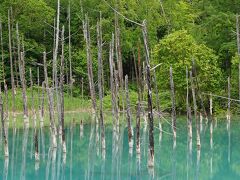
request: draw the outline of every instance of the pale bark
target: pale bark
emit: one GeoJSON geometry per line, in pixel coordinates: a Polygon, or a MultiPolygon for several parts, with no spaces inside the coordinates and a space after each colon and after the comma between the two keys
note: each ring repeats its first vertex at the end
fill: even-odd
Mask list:
{"type": "Polygon", "coordinates": [[[9,41],[9,56],[10,62],[11,76],[11,80],[12,96],[12,109],[13,115],[15,118],[15,84],[14,77],[13,66],[12,51],[12,40],[11,31],[10,14],[10,10],[8,10],[8,31],[9,35],[8,33],[9,41]]]}
{"type": "Polygon", "coordinates": [[[96,113],[97,108],[96,101],[95,88],[93,78],[93,74],[92,61],[91,46],[90,35],[89,20],[87,15],[85,16],[84,33],[86,44],[87,61],[88,73],[89,85],[91,97],[92,102],[92,106],[94,113],[95,115],[96,113]]]}
{"type": "Polygon", "coordinates": [[[102,58],[102,33],[101,16],[101,12],[100,15],[100,20],[97,24],[97,35],[98,53],[98,80],[99,98],[100,102],[99,111],[100,115],[101,133],[101,141],[102,149],[105,149],[105,131],[103,115],[103,80],[102,75],[103,71],[102,58]]]}
{"type": "Polygon", "coordinates": [[[71,46],[71,3],[70,3],[71,1],[69,0],[68,16],[69,20],[68,23],[69,37],[68,41],[69,39],[69,50],[68,48],[69,52],[69,65],[70,81],[70,88],[71,98],[72,96],[73,84],[72,69],[72,61],[71,46]]]}
{"type": "Polygon", "coordinates": [[[133,133],[132,126],[132,117],[130,105],[129,95],[128,84],[128,77],[126,74],[125,79],[125,89],[126,97],[127,113],[127,118],[128,130],[128,134],[129,148],[133,148],[133,136],[132,131],[133,133]]]}
{"type": "Polygon", "coordinates": [[[55,148],[57,147],[57,142],[56,138],[57,132],[54,119],[54,112],[53,97],[53,93],[51,88],[49,88],[48,78],[47,69],[46,58],[46,54],[44,51],[43,55],[44,63],[44,70],[45,82],[48,98],[49,115],[50,121],[50,125],[52,140],[52,147],[55,148]]]}
{"type": "Polygon", "coordinates": [[[173,76],[172,67],[170,67],[170,82],[171,92],[172,108],[172,123],[173,137],[175,141],[176,139],[176,105],[175,94],[174,85],[173,76]]]}
{"type": "Polygon", "coordinates": [[[61,108],[60,109],[61,123],[60,127],[62,130],[62,140],[63,152],[66,153],[66,147],[65,138],[65,134],[64,117],[64,91],[63,87],[64,83],[64,60],[65,62],[64,57],[64,27],[63,25],[62,32],[62,53],[61,57],[60,72],[60,81],[59,85],[60,89],[60,104],[61,108]]]}
{"type": "Polygon", "coordinates": [[[149,129],[149,153],[148,166],[150,167],[154,166],[154,137],[153,133],[154,129],[154,122],[152,108],[152,96],[151,83],[150,66],[150,56],[148,42],[147,29],[146,25],[146,21],[143,21],[143,25],[142,29],[144,44],[146,56],[146,76],[148,92],[148,111],[149,129]]]}
{"type": "Polygon", "coordinates": [[[194,115],[196,123],[196,127],[197,141],[197,146],[199,150],[201,145],[200,140],[200,135],[199,124],[197,114],[197,106],[196,99],[195,90],[194,83],[192,75],[192,71],[190,71],[190,79],[191,83],[192,95],[193,99],[194,111],[194,115]]]}

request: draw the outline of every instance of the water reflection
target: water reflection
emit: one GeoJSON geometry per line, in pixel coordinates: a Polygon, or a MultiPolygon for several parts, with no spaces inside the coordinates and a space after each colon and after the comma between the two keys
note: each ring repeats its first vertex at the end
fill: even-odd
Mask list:
{"type": "MultiPolygon", "coordinates": [[[[18,129],[20,128],[12,128],[8,130],[9,154],[9,158],[5,158],[3,145],[1,142],[0,155],[0,179],[44,179],[48,180],[59,179],[114,179],[118,180],[127,179],[222,179],[237,179],[240,174],[238,169],[240,156],[239,152],[240,146],[238,142],[239,132],[238,128],[240,124],[238,121],[231,121],[228,125],[226,130],[226,121],[218,120],[218,126],[214,126],[214,121],[210,121],[202,124],[201,141],[201,149],[197,149],[196,140],[196,133],[192,133],[193,138],[189,136],[189,130],[184,120],[178,122],[178,135],[176,139],[177,143],[174,147],[174,142],[171,134],[167,134],[164,132],[171,132],[171,127],[163,123],[164,127],[161,140],[162,141],[158,141],[159,135],[159,129],[155,129],[154,133],[155,143],[155,166],[149,169],[147,165],[148,159],[148,129],[147,124],[141,123],[140,138],[141,146],[140,153],[136,153],[136,132],[134,139],[134,144],[133,148],[129,148],[128,143],[127,129],[124,125],[119,127],[119,132],[113,132],[111,126],[106,126],[105,136],[106,142],[106,148],[102,150],[100,140],[97,140],[100,127],[98,127],[94,124],[90,125],[78,123],[76,118],[76,125],[73,124],[66,127],[66,137],[67,153],[63,153],[61,144],[56,148],[51,147],[49,127],[42,126],[36,131],[30,128],[18,129]],[[39,161],[34,158],[34,153],[36,150],[34,143],[34,137],[35,131],[38,135],[39,161]]],[[[192,131],[196,131],[195,126],[193,121],[192,131]]]]}

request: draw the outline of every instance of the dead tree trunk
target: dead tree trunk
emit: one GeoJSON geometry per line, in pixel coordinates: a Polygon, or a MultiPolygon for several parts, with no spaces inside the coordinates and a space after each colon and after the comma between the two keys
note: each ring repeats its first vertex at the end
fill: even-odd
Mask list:
{"type": "Polygon", "coordinates": [[[186,107],[187,119],[187,123],[189,119],[189,110],[188,112],[189,108],[189,82],[188,73],[188,69],[186,66],[186,90],[187,88],[186,97],[186,107]]]}
{"type": "Polygon", "coordinates": [[[110,75],[110,83],[111,95],[112,111],[112,115],[114,120],[113,124],[114,130],[115,128],[116,123],[115,108],[115,95],[114,91],[115,93],[114,78],[113,62],[114,42],[114,35],[112,35],[112,41],[110,43],[109,58],[110,75]]]}
{"type": "Polygon", "coordinates": [[[54,27],[55,35],[54,33],[55,37],[54,49],[53,54],[53,76],[52,74],[53,80],[53,88],[55,84],[56,91],[57,89],[57,62],[58,51],[59,41],[59,31],[61,30],[59,30],[60,8],[60,0],[58,0],[57,3],[57,11],[56,26],[56,31],[55,29],[55,25],[54,27]]]}
{"type": "Polygon", "coordinates": [[[100,115],[101,133],[101,141],[102,149],[105,149],[105,131],[103,115],[103,79],[102,75],[103,71],[102,58],[102,34],[101,17],[101,12],[100,15],[100,20],[97,24],[97,35],[98,43],[97,41],[98,47],[98,80],[99,98],[100,102],[99,111],[100,115]]]}
{"type": "Polygon", "coordinates": [[[140,95],[138,94],[139,97],[138,98],[137,108],[136,123],[136,153],[139,154],[140,154],[140,95]]]}
{"type": "Polygon", "coordinates": [[[66,147],[65,138],[65,134],[64,117],[64,91],[63,87],[64,83],[64,27],[63,25],[62,32],[62,53],[61,57],[60,74],[60,81],[59,85],[60,89],[60,101],[61,111],[60,109],[61,116],[60,114],[61,118],[61,126],[60,124],[62,131],[62,137],[61,137],[62,139],[63,153],[66,153],[66,147]]]}
{"type": "Polygon", "coordinates": [[[34,139],[35,153],[35,161],[39,162],[38,161],[40,160],[39,154],[38,141],[39,143],[38,136],[38,129],[39,128],[35,127],[34,132],[34,139]]]}
{"type": "Polygon", "coordinates": [[[3,31],[2,26],[2,22],[0,18],[0,39],[1,53],[1,59],[2,63],[1,61],[2,65],[2,78],[5,85],[5,69],[4,60],[4,56],[3,41],[3,37],[2,33],[3,31]]]}
{"type": "Polygon", "coordinates": [[[153,167],[154,165],[154,134],[153,136],[154,124],[152,108],[152,96],[151,83],[150,66],[150,57],[148,43],[147,29],[146,25],[146,21],[144,19],[142,29],[144,44],[146,56],[146,74],[147,78],[148,96],[148,110],[149,128],[149,154],[148,165],[149,167],[153,167]]]}
{"type": "Polygon", "coordinates": [[[2,129],[4,141],[4,153],[5,157],[8,157],[9,155],[8,145],[8,141],[6,129],[4,119],[4,111],[2,99],[2,95],[0,93],[0,109],[1,117],[2,129]]]}
{"type": "Polygon", "coordinates": [[[120,31],[118,17],[118,15],[115,11],[115,38],[116,54],[117,64],[119,76],[120,84],[121,89],[123,86],[123,75],[122,60],[121,48],[120,41],[120,31]]]}
{"type": "Polygon", "coordinates": [[[236,28],[237,38],[237,42],[238,56],[239,63],[238,66],[238,72],[239,70],[238,74],[239,72],[238,76],[239,74],[238,79],[238,84],[239,98],[240,100],[240,39],[239,24],[239,16],[237,13],[236,18],[236,28]]]}
{"type": "Polygon", "coordinates": [[[55,148],[57,147],[57,142],[56,138],[57,132],[54,119],[54,112],[53,97],[53,93],[51,88],[49,88],[48,77],[47,71],[46,56],[46,52],[43,53],[44,64],[44,68],[45,82],[48,98],[49,115],[50,121],[50,125],[52,140],[52,147],[55,148]]]}
{"type": "Polygon", "coordinates": [[[69,0],[68,16],[69,20],[68,23],[69,37],[68,41],[69,39],[69,50],[68,48],[69,52],[69,69],[70,73],[69,71],[70,75],[70,88],[71,98],[73,94],[72,95],[73,85],[72,68],[72,61],[71,46],[71,3],[70,3],[71,1],[69,0]]]}
{"type": "Polygon", "coordinates": [[[28,124],[29,123],[28,112],[27,101],[26,86],[25,71],[25,61],[24,52],[21,52],[20,65],[19,69],[20,71],[21,76],[19,77],[21,77],[22,91],[23,101],[24,117],[24,123],[28,124]]]}
{"type": "Polygon", "coordinates": [[[200,135],[199,124],[197,114],[197,106],[196,99],[195,90],[194,83],[192,75],[192,71],[190,71],[190,76],[191,86],[193,99],[194,111],[194,115],[196,123],[197,140],[197,147],[199,150],[201,145],[200,140],[200,135]]]}
{"type": "Polygon", "coordinates": [[[32,112],[33,120],[34,127],[36,127],[36,120],[37,120],[35,108],[34,105],[35,105],[34,101],[35,103],[34,97],[33,84],[32,73],[32,69],[31,68],[29,69],[30,75],[30,81],[31,95],[31,102],[32,100],[31,104],[31,108],[32,112]]]}
{"type": "Polygon", "coordinates": [[[154,70],[154,76],[153,76],[155,87],[156,101],[157,110],[159,121],[159,126],[160,134],[162,134],[162,130],[161,117],[160,103],[158,89],[157,85],[157,81],[155,69],[154,70]]]}
{"type": "Polygon", "coordinates": [[[43,125],[44,119],[44,103],[45,93],[45,89],[44,82],[42,82],[42,91],[41,104],[41,108],[40,119],[40,123],[42,123],[43,125]]]}
{"type": "Polygon", "coordinates": [[[89,85],[91,97],[92,102],[92,106],[94,113],[95,116],[96,114],[97,107],[96,102],[95,88],[94,84],[93,77],[92,60],[91,47],[90,37],[89,20],[87,14],[85,17],[84,31],[84,35],[86,43],[87,62],[88,72],[89,85]]]}
{"type": "Polygon", "coordinates": [[[41,112],[41,103],[40,88],[40,70],[38,66],[37,68],[37,81],[38,93],[37,91],[38,95],[38,112],[41,117],[40,110],[41,112]]]}
{"type": "Polygon", "coordinates": [[[8,93],[8,89],[7,84],[5,78],[4,81],[4,89],[5,101],[5,105],[6,109],[5,107],[6,114],[6,118],[8,122],[9,120],[9,106],[8,93]]]}
{"type": "Polygon", "coordinates": [[[228,77],[228,103],[227,108],[228,106],[227,114],[227,118],[228,122],[230,122],[231,114],[230,110],[231,106],[231,99],[230,101],[231,95],[231,86],[230,77],[228,77]]]}
{"type": "Polygon", "coordinates": [[[173,78],[172,67],[170,67],[170,83],[171,91],[172,107],[172,124],[173,136],[175,142],[176,139],[176,107],[175,96],[174,83],[173,78]]]}
{"type": "Polygon", "coordinates": [[[12,51],[12,42],[11,29],[10,10],[8,10],[8,29],[9,37],[8,35],[9,39],[9,56],[10,62],[11,76],[11,80],[12,96],[12,109],[14,120],[15,118],[15,84],[14,77],[13,66],[12,51]]]}
{"type": "Polygon", "coordinates": [[[130,106],[129,94],[128,85],[128,77],[126,74],[125,79],[125,86],[126,98],[127,112],[127,116],[128,130],[128,134],[129,148],[133,148],[133,136],[132,131],[133,133],[132,128],[132,124],[131,120],[132,122],[131,118],[132,118],[130,106]]]}

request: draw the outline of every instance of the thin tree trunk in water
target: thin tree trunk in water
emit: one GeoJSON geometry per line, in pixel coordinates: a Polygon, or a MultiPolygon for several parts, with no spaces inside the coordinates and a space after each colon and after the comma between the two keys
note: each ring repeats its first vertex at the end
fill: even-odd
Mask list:
{"type": "Polygon", "coordinates": [[[190,139],[192,139],[192,111],[190,105],[188,108],[188,134],[190,139]]]}
{"type": "Polygon", "coordinates": [[[83,76],[81,79],[81,96],[83,100],[83,76]]]}
{"type": "Polygon", "coordinates": [[[190,77],[192,92],[193,99],[194,109],[194,114],[196,123],[197,139],[197,147],[199,150],[201,145],[200,141],[200,138],[199,125],[197,114],[197,106],[195,93],[195,89],[192,75],[192,71],[190,71],[190,77]]]}
{"type": "Polygon", "coordinates": [[[90,37],[89,20],[87,14],[86,16],[85,14],[84,34],[84,35],[86,43],[87,60],[88,73],[89,85],[91,95],[92,105],[93,110],[95,115],[96,115],[96,111],[97,107],[96,102],[95,90],[93,78],[92,60],[91,47],[90,37]]]}
{"type": "Polygon", "coordinates": [[[40,89],[40,71],[38,66],[37,68],[37,80],[38,94],[38,110],[40,117],[41,115],[40,113],[41,109],[41,102],[40,89]]]}
{"type": "Polygon", "coordinates": [[[14,118],[12,119],[15,119],[15,84],[14,77],[13,66],[12,51],[12,45],[11,38],[12,40],[11,31],[10,15],[10,10],[8,10],[8,25],[9,41],[9,57],[10,61],[11,75],[11,80],[12,96],[12,108],[13,116],[14,118]]]}
{"type": "Polygon", "coordinates": [[[44,88],[45,90],[44,82],[42,82],[42,92],[41,105],[40,121],[40,123],[44,124],[43,123],[44,119],[44,100],[45,96],[44,93],[45,95],[44,90],[45,92],[44,88]]]}
{"type": "Polygon", "coordinates": [[[9,156],[8,145],[8,141],[6,129],[8,127],[5,127],[4,116],[4,111],[2,99],[2,95],[0,93],[0,107],[1,119],[2,127],[4,142],[4,153],[5,157],[8,157],[9,156]]]}
{"type": "Polygon", "coordinates": [[[39,161],[40,160],[39,156],[39,152],[38,143],[39,142],[38,137],[38,129],[39,128],[35,127],[34,134],[34,138],[35,152],[35,161],[39,161]]]}
{"type": "Polygon", "coordinates": [[[36,120],[37,120],[34,104],[35,104],[34,101],[34,96],[33,87],[32,72],[31,68],[29,69],[30,75],[30,81],[31,95],[31,99],[32,103],[31,101],[32,107],[31,108],[32,112],[33,120],[34,127],[36,127],[36,120]]]}
{"type": "Polygon", "coordinates": [[[53,88],[55,84],[56,89],[57,87],[57,58],[58,54],[59,38],[59,23],[60,19],[59,21],[60,15],[60,0],[58,0],[57,3],[57,12],[56,27],[56,31],[55,29],[55,25],[54,27],[55,35],[54,33],[55,37],[54,49],[53,56],[53,73],[52,78],[53,76],[52,80],[53,78],[53,88]]]}
{"type": "Polygon", "coordinates": [[[237,13],[236,18],[236,28],[237,38],[237,42],[238,56],[238,60],[239,60],[238,64],[239,62],[238,67],[238,72],[239,70],[238,75],[239,75],[238,78],[238,89],[239,93],[238,91],[239,95],[239,100],[240,98],[240,39],[239,24],[239,16],[237,13]]]}
{"type": "Polygon", "coordinates": [[[24,123],[28,124],[29,123],[28,114],[27,99],[26,90],[26,86],[25,71],[25,61],[24,52],[21,52],[20,65],[19,69],[20,69],[21,78],[22,90],[23,101],[24,117],[24,123]]]}
{"type": "Polygon", "coordinates": [[[64,93],[63,89],[64,79],[64,25],[62,28],[62,53],[61,57],[60,74],[60,85],[59,83],[60,89],[60,101],[61,111],[60,109],[61,117],[61,121],[62,137],[61,136],[62,139],[63,153],[66,153],[66,149],[65,136],[65,131],[64,127],[65,129],[64,122],[64,93]]]}
{"type": "Polygon", "coordinates": [[[153,136],[154,124],[152,108],[152,96],[151,83],[150,66],[150,57],[148,44],[147,29],[146,25],[146,21],[144,19],[142,28],[144,44],[146,56],[146,70],[147,78],[148,96],[148,110],[149,128],[149,154],[148,165],[149,167],[153,167],[154,165],[154,134],[153,136]]]}
{"type": "Polygon", "coordinates": [[[98,43],[97,41],[98,47],[98,83],[99,95],[100,105],[99,109],[100,115],[101,133],[101,141],[102,149],[105,149],[105,131],[103,115],[103,78],[102,73],[103,73],[102,56],[102,33],[101,16],[101,12],[100,15],[100,20],[97,24],[97,35],[98,43]]]}
{"type": "Polygon", "coordinates": [[[159,121],[159,126],[160,134],[162,134],[162,130],[161,117],[160,103],[158,89],[157,85],[157,81],[155,69],[154,70],[154,76],[153,76],[155,87],[156,101],[157,110],[159,121]]]}
{"type": "Polygon", "coordinates": [[[140,95],[137,96],[139,96],[138,99],[137,108],[136,123],[136,153],[139,154],[140,154],[140,95]]]}
{"type": "Polygon", "coordinates": [[[125,87],[126,97],[127,113],[128,130],[128,134],[129,148],[133,148],[133,139],[132,128],[131,115],[132,117],[131,113],[130,104],[129,96],[128,83],[128,77],[126,74],[125,79],[125,87]]]}
{"type": "Polygon", "coordinates": [[[5,101],[5,105],[6,109],[5,107],[6,114],[6,118],[8,122],[9,120],[9,111],[8,106],[9,108],[8,94],[8,89],[7,84],[4,78],[4,89],[5,101]]]}
{"type": "Polygon", "coordinates": [[[72,69],[72,63],[71,48],[71,3],[70,3],[71,1],[69,0],[69,5],[68,14],[69,12],[68,16],[69,20],[68,22],[69,38],[69,67],[70,73],[69,71],[70,75],[70,88],[71,98],[72,96],[73,84],[72,69]]]}
{"type": "Polygon", "coordinates": [[[230,101],[231,95],[231,86],[230,77],[228,77],[228,103],[227,108],[228,106],[227,115],[227,120],[230,121],[230,119],[231,117],[230,118],[231,114],[230,110],[231,106],[231,99],[230,101]]]}
{"type": "Polygon", "coordinates": [[[173,78],[172,67],[170,67],[170,83],[171,91],[172,107],[172,124],[173,136],[175,142],[176,139],[176,107],[175,96],[174,83],[173,78]]]}
{"type": "Polygon", "coordinates": [[[116,41],[115,39],[116,51],[116,56],[118,68],[119,77],[120,81],[120,86],[122,89],[123,85],[123,75],[122,60],[121,48],[120,43],[120,31],[118,17],[118,15],[115,11],[115,37],[116,41]]]}
{"type": "Polygon", "coordinates": [[[53,89],[49,88],[48,77],[47,71],[46,56],[46,52],[43,53],[44,64],[44,68],[45,82],[48,98],[49,113],[50,123],[51,132],[52,138],[52,147],[54,148],[58,147],[57,146],[56,136],[57,132],[54,119],[54,112],[53,99],[53,95],[52,90],[53,89]]]}
{"type": "MultiPolygon", "coordinates": [[[[116,88],[119,89],[120,89],[121,95],[123,100],[124,98],[124,82],[123,75],[122,58],[121,48],[120,39],[120,31],[119,24],[118,15],[115,11],[115,42],[116,54],[117,68],[116,68],[118,71],[118,77],[117,77],[119,84],[118,82],[120,88],[116,88]]],[[[118,106],[120,101],[119,100],[119,92],[117,89],[116,93],[117,99],[117,104],[116,108],[118,106]]],[[[124,101],[122,101],[122,108],[123,112],[125,111],[124,108],[124,101]]],[[[117,83],[114,84],[117,85],[117,83]]]]}
{"type": "Polygon", "coordinates": [[[0,39],[1,53],[1,59],[2,63],[1,61],[2,65],[2,78],[5,85],[5,70],[4,59],[4,55],[3,42],[2,27],[2,22],[0,18],[0,39]]]}
{"type": "Polygon", "coordinates": [[[188,69],[186,66],[186,83],[187,87],[186,85],[187,90],[186,95],[186,105],[187,119],[187,123],[189,119],[189,82],[188,73],[188,69]]]}
{"type": "Polygon", "coordinates": [[[113,67],[114,67],[113,62],[113,58],[114,54],[113,56],[114,49],[113,51],[114,47],[114,36],[112,33],[112,41],[110,42],[109,59],[110,75],[110,82],[111,96],[112,112],[113,119],[114,119],[113,125],[114,129],[116,124],[115,107],[115,95],[114,91],[115,93],[114,78],[114,71],[113,67]]]}

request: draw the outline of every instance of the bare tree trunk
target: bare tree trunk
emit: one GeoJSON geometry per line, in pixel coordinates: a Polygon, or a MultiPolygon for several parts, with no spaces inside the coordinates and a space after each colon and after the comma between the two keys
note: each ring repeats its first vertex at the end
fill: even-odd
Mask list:
{"type": "Polygon", "coordinates": [[[93,110],[95,115],[96,115],[96,108],[97,110],[96,99],[95,90],[93,78],[92,61],[91,46],[90,37],[89,20],[87,14],[85,17],[84,32],[86,44],[87,60],[88,72],[89,86],[91,95],[92,105],[93,110]]]}
{"type": "Polygon", "coordinates": [[[2,127],[4,142],[4,153],[5,157],[8,157],[9,155],[8,145],[8,141],[6,129],[4,119],[4,111],[2,99],[2,95],[0,93],[0,107],[1,119],[2,127]]]}
{"type": "Polygon", "coordinates": [[[186,86],[187,84],[186,90],[187,88],[186,97],[186,106],[187,120],[187,124],[189,120],[189,80],[188,75],[189,71],[188,73],[188,69],[186,66],[186,86]]]}
{"type": "Polygon", "coordinates": [[[200,141],[200,138],[199,125],[197,114],[197,105],[196,100],[195,89],[192,75],[192,71],[190,71],[190,77],[192,92],[193,99],[194,109],[194,113],[196,124],[197,140],[197,147],[199,150],[201,145],[200,141]]]}
{"type": "Polygon", "coordinates": [[[100,20],[97,24],[97,28],[98,50],[98,83],[99,95],[100,105],[99,109],[100,115],[101,133],[101,141],[102,149],[105,149],[105,131],[103,115],[103,80],[102,75],[103,71],[102,58],[102,33],[101,16],[101,12],[100,15],[100,20]]]}
{"type": "Polygon", "coordinates": [[[154,124],[152,108],[152,96],[151,83],[150,66],[150,57],[148,44],[147,29],[146,25],[146,21],[144,19],[142,28],[144,44],[146,56],[146,72],[147,78],[148,96],[148,110],[149,128],[149,154],[148,165],[149,167],[153,167],[154,165],[154,137],[153,133],[154,129],[154,124]]]}
{"type": "Polygon", "coordinates": [[[56,138],[57,132],[54,119],[54,113],[53,96],[52,90],[53,89],[49,88],[48,77],[47,71],[46,56],[46,52],[43,53],[44,64],[44,68],[45,82],[48,98],[49,114],[50,121],[50,125],[52,140],[52,147],[55,148],[57,147],[57,142],[56,138]]]}
{"type": "Polygon", "coordinates": [[[54,45],[53,60],[53,76],[52,74],[53,80],[53,88],[55,84],[56,89],[57,87],[57,58],[58,54],[59,38],[59,23],[60,19],[59,21],[60,15],[60,0],[58,0],[57,3],[57,11],[56,26],[56,31],[54,27],[55,33],[55,41],[54,45]]]}
{"type": "Polygon", "coordinates": [[[28,111],[27,102],[26,87],[25,71],[25,61],[24,52],[21,52],[20,65],[19,69],[20,71],[21,77],[20,75],[21,79],[22,89],[23,103],[24,103],[23,107],[24,111],[24,122],[27,126],[29,122],[28,111]]]}
{"type": "Polygon", "coordinates": [[[136,153],[139,154],[140,154],[140,95],[137,96],[139,96],[138,99],[137,108],[136,123],[136,153]]]}
{"type": "Polygon", "coordinates": [[[5,107],[6,115],[5,115],[8,122],[9,120],[9,108],[8,110],[9,106],[8,93],[8,89],[7,84],[5,80],[4,78],[4,89],[5,101],[5,105],[6,109],[5,107]]]}
{"type": "Polygon", "coordinates": [[[36,127],[36,119],[37,121],[36,113],[34,105],[35,104],[34,101],[35,103],[34,96],[33,86],[32,73],[32,69],[31,68],[29,69],[30,75],[30,82],[31,94],[31,98],[32,104],[31,102],[32,106],[31,108],[32,112],[33,120],[34,127],[36,127]]]}
{"type": "Polygon", "coordinates": [[[63,87],[64,81],[64,25],[62,28],[62,53],[61,57],[60,74],[60,85],[59,83],[60,89],[60,101],[61,111],[60,109],[61,117],[61,126],[60,124],[62,131],[62,137],[61,137],[62,139],[63,153],[66,153],[66,147],[65,138],[65,134],[64,117],[64,91],[63,87]]]}
{"type": "MultiPolygon", "coordinates": [[[[115,117],[116,117],[115,112],[115,95],[114,91],[115,93],[114,78],[114,71],[113,67],[114,68],[113,58],[114,54],[113,56],[114,49],[113,51],[114,47],[114,35],[112,35],[112,41],[110,43],[109,58],[110,75],[110,83],[111,95],[112,111],[112,116],[115,117]]],[[[116,122],[116,118],[112,118],[114,119],[113,126],[115,129],[116,122]]]]}
{"type": "Polygon", "coordinates": [[[157,81],[155,69],[154,70],[154,76],[153,76],[155,87],[156,101],[157,111],[159,120],[159,124],[160,136],[162,135],[162,131],[161,116],[160,103],[158,89],[157,85],[157,81]]]}
{"type": "Polygon", "coordinates": [[[230,101],[231,95],[231,86],[230,77],[228,77],[228,103],[227,108],[228,106],[227,114],[227,118],[228,122],[230,122],[231,116],[230,107],[231,109],[231,99],[230,101]]]}
{"type": "Polygon", "coordinates": [[[42,123],[43,125],[44,119],[44,102],[45,94],[44,96],[45,92],[44,94],[45,89],[44,91],[45,87],[44,86],[44,82],[42,82],[42,92],[41,105],[40,121],[40,123],[42,123]]]}
{"type": "Polygon", "coordinates": [[[173,136],[175,142],[176,139],[176,105],[175,96],[174,83],[173,78],[172,67],[170,67],[170,83],[171,91],[172,107],[172,124],[173,136]]]}
{"type": "Polygon", "coordinates": [[[71,1],[69,0],[69,4],[68,15],[69,20],[68,22],[69,38],[69,67],[70,73],[69,71],[70,75],[70,88],[71,98],[72,96],[73,84],[72,69],[72,63],[71,48],[71,3],[70,3],[71,1]]]}
{"type": "Polygon", "coordinates": [[[0,18],[0,39],[1,53],[1,59],[2,63],[1,61],[2,65],[2,78],[5,85],[5,71],[4,58],[4,54],[3,43],[3,39],[2,30],[3,32],[2,26],[2,22],[0,18]]]}
{"type": "Polygon", "coordinates": [[[238,79],[238,83],[239,87],[238,85],[239,97],[240,100],[240,39],[239,24],[239,16],[237,13],[236,18],[236,28],[237,38],[237,42],[238,56],[239,64],[238,69],[239,71],[238,74],[239,72],[238,76],[239,74],[238,79]]]}
{"type": "Polygon", "coordinates": [[[41,103],[40,88],[40,70],[38,66],[37,69],[37,79],[38,93],[38,112],[41,117],[41,112],[40,114],[41,110],[41,103]]]}
{"type": "Polygon", "coordinates": [[[10,10],[8,10],[8,25],[9,41],[9,57],[10,61],[11,75],[11,80],[12,96],[12,108],[13,116],[14,118],[12,119],[15,119],[15,84],[14,77],[13,66],[12,51],[12,41],[11,43],[12,39],[11,32],[10,14],[10,10]]]}
{"type": "Polygon", "coordinates": [[[34,138],[35,152],[35,160],[37,163],[40,159],[39,154],[38,141],[39,143],[38,136],[38,131],[37,127],[35,127],[34,134],[34,138]]]}
{"type": "Polygon", "coordinates": [[[128,85],[128,77],[126,74],[125,79],[125,87],[126,97],[127,113],[128,130],[128,134],[129,148],[133,148],[133,136],[132,132],[133,132],[132,128],[132,124],[131,119],[132,118],[130,106],[129,94],[128,85]]]}
{"type": "Polygon", "coordinates": [[[116,41],[115,39],[116,51],[116,56],[118,68],[120,82],[120,86],[122,89],[123,85],[123,77],[122,58],[121,50],[120,39],[120,31],[118,17],[118,15],[115,11],[115,37],[116,41]]]}
{"type": "Polygon", "coordinates": [[[81,96],[83,100],[83,82],[84,84],[83,80],[83,76],[81,79],[81,96]]]}

